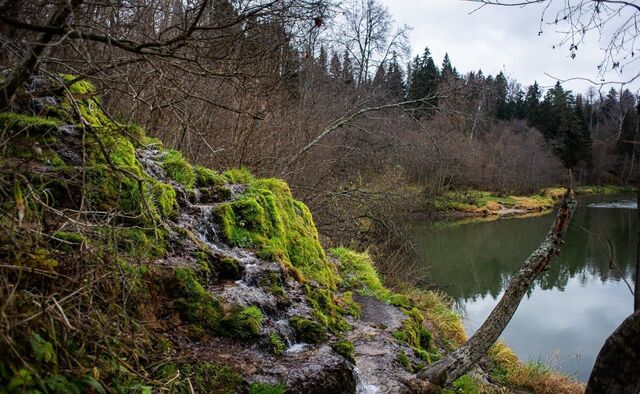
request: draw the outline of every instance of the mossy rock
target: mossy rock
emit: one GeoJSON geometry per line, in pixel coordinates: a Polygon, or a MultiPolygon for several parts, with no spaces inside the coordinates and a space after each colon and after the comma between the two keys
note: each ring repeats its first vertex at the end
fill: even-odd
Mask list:
{"type": "Polygon", "coordinates": [[[35,116],[28,115],[9,112],[2,112],[0,115],[0,129],[11,130],[13,135],[23,132],[29,134],[42,134],[54,131],[62,124],[61,120],[55,118],[35,116]]]}
{"type": "Polygon", "coordinates": [[[232,195],[231,191],[228,187],[224,186],[214,186],[210,187],[206,187],[198,189],[198,202],[203,204],[212,203],[222,202],[230,199],[232,195]]]}
{"type": "Polygon", "coordinates": [[[338,282],[338,278],[335,268],[327,259],[319,240],[318,233],[309,210],[304,204],[294,199],[286,183],[277,179],[258,179],[249,184],[246,192],[234,201],[220,205],[214,212],[220,225],[224,240],[233,246],[257,249],[258,257],[278,261],[292,274],[298,276],[297,270],[304,275],[298,279],[311,279],[333,290],[338,282]]]}
{"type": "Polygon", "coordinates": [[[227,313],[220,321],[220,332],[225,336],[242,339],[255,339],[260,335],[264,318],[262,311],[256,306],[250,306],[243,309],[236,307],[227,313]]]}
{"type": "Polygon", "coordinates": [[[162,158],[162,166],[168,176],[186,188],[191,189],[195,186],[196,178],[196,173],[191,165],[186,160],[178,150],[170,150],[165,152],[162,158]]]}
{"type": "Polygon", "coordinates": [[[353,363],[355,362],[355,355],[354,351],[355,351],[353,343],[345,340],[346,341],[341,341],[331,344],[332,349],[337,353],[344,357],[348,360],[353,363]]]}
{"type": "Polygon", "coordinates": [[[295,316],[288,321],[290,325],[294,330],[298,339],[306,343],[315,344],[326,341],[327,337],[327,333],[325,328],[321,324],[300,316],[295,316]]]}
{"type": "Polygon", "coordinates": [[[176,309],[179,311],[183,319],[190,323],[197,329],[210,334],[216,334],[220,329],[220,324],[223,314],[221,304],[211,293],[207,292],[199,281],[197,275],[192,268],[177,268],[175,271],[175,278],[177,285],[178,297],[175,302],[176,309]]]}
{"type": "Polygon", "coordinates": [[[267,337],[266,346],[268,351],[276,356],[280,356],[284,354],[285,348],[285,344],[281,337],[278,333],[273,332],[267,337]]]}
{"type": "Polygon", "coordinates": [[[196,176],[195,181],[195,186],[199,188],[216,187],[224,186],[227,182],[227,178],[223,175],[219,174],[215,171],[211,169],[201,166],[197,165],[193,167],[196,176]]]}

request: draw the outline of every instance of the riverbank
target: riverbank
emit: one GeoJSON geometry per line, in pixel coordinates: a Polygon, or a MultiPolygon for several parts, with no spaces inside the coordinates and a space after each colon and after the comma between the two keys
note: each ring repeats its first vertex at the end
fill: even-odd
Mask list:
{"type": "MultiPolygon", "coordinates": [[[[439,218],[448,219],[476,218],[480,217],[495,218],[517,216],[527,216],[545,212],[551,209],[559,202],[566,191],[566,188],[544,188],[539,193],[526,196],[502,195],[493,192],[473,190],[449,191],[443,193],[439,196],[434,197],[429,203],[431,208],[439,218]]],[[[575,189],[577,195],[609,195],[635,192],[635,188],[627,186],[606,185],[608,186],[580,186],[575,189]]]]}

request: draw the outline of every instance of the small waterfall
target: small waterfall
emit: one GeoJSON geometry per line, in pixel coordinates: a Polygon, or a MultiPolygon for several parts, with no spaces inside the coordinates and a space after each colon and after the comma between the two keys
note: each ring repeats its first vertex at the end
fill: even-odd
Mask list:
{"type": "Polygon", "coordinates": [[[377,386],[369,384],[366,379],[362,374],[360,370],[354,364],[352,370],[356,384],[356,394],[375,394],[379,392],[379,388],[377,386]]]}

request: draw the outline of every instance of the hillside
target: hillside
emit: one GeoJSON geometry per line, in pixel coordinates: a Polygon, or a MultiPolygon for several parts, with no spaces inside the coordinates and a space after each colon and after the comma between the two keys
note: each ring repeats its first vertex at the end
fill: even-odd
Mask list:
{"type": "MultiPolygon", "coordinates": [[[[343,248],[324,250],[308,207],[294,198],[283,180],[254,178],[245,168],[221,172],[188,163],[179,151],[166,149],[137,125],[115,121],[103,109],[91,83],[66,75],[55,78],[32,77],[23,90],[45,89],[51,94],[29,100],[0,115],[3,145],[0,167],[1,196],[0,289],[0,347],[4,356],[0,361],[0,388],[7,393],[129,392],[228,393],[424,392],[440,390],[416,379],[416,372],[467,340],[459,316],[452,312],[444,295],[410,288],[395,293],[384,286],[368,255],[343,248]]],[[[539,366],[520,363],[505,345],[497,344],[480,368],[458,380],[449,390],[471,392],[522,389],[538,392],[575,392],[582,387],[539,366]]]]}

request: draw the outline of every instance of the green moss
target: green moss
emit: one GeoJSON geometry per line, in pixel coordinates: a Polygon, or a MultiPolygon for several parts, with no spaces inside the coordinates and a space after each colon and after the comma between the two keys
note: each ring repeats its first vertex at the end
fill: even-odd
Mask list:
{"type": "Polygon", "coordinates": [[[279,334],[272,332],[269,336],[267,340],[267,348],[269,352],[277,356],[284,354],[285,349],[285,345],[282,339],[279,334]]]}
{"type": "Polygon", "coordinates": [[[155,204],[159,209],[160,212],[163,217],[171,217],[176,211],[177,207],[176,192],[171,185],[160,182],[156,182],[153,186],[151,192],[153,196],[155,204]]]}
{"type": "Polygon", "coordinates": [[[214,333],[218,331],[220,327],[220,321],[222,317],[222,309],[218,300],[205,290],[198,280],[197,276],[191,268],[177,268],[175,271],[175,278],[177,283],[178,297],[175,302],[176,307],[184,319],[195,327],[209,333],[214,333]]]}
{"type": "Polygon", "coordinates": [[[192,167],[184,158],[180,152],[176,150],[170,150],[165,152],[165,154],[162,159],[162,166],[168,176],[188,189],[190,189],[194,187],[196,180],[196,173],[192,167]]]}
{"type": "Polygon", "coordinates": [[[337,266],[342,280],[341,285],[345,289],[355,291],[360,294],[374,297],[383,302],[399,306],[405,306],[409,305],[408,300],[403,295],[392,292],[383,285],[379,275],[376,270],[373,262],[367,253],[359,253],[343,247],[339,247],[330,250],[330,254],[337,259],[337,266]]]}
{"type": "Polygon", "coordinates": [[[62,250],[69,251],[81,248],[88,242],[87,238],[81,234],[72,232],[62,231],[58,231],[51,235],[53,238],[50,243],[54,247],[62,250]]]}
{"type": "Polygon", "coordinates": [[[226,177],[208,168],[198,165],[193,167],[196,176],[195,185],[198,187],[223,186],[226,182],[226,177]]]}
{"type": "Polygon", "coordinates": [[[313,310],[313,317],[320,323],[331,331],[336,334],[347,331],[350,327],[344,318],[345,311],[337,305],[334,299],[334,293],[327,289],[321,288],[312,288],[306,284],[305,288],[307,297],[307,301],[313,310]]]}
{"type": "Polygon", "coordinates": [[[480,385],[473,378],[468,375],[463,375],[463,376],[454,381],[451,385],[451,388],[445,389],[441,392],[444,394],[465,393],[466,394],[478,394],[482,392],[480,385]]]}
{"type": "Polygon", "coordinates": [[[106,227],[98,229],[105,239],[106,242],[115,241],[115,244],[120,252],[129,257],[146,259],[151,258],[162,257],[166,254],[167,242],[169,235],[168,229],[162,225],[155,229],[147,229],[135,227],[106,227]]]}
{"type": "Polygon", "coordinates": [[[412,362],[408,356],[401,350],[397,355],[396,359],[408,372],[412,373],[414,372],[414,368],[413,367],[412,362]]]}
{"type": "Polygon", "coordinates": [[[57,129],[61,124],[60,120],[53,118],[26,115],[8,112],[0,113],[0,129],[12,130],[14,134],[19,132],[38,133],[46,133],[57,129]]]}
{"type": "Polygon", "coordinates": [[[220,322],[220,332],[224,335],[230,337],[244,339],[249,339],[258,337],[261,333],[264,316],[261,310],[256,306],[250,306],[244,309],[235,309],[226,314],[220,322]]]}
{"type": "Polygon", "coordinates": [[[353,363],[355,362],[354,347],[353,343],[345,340],[346,341],[341,341],[331,344],[332,349],[337,353],[344,357],[348,360],[353,363]]]}
{"type": "Polygon", "coordinates": [[[95,92],[95,86],[89,81],[85,79],[78,79],[78,77],[74,75],[66,74],[60,74],[67,88],[72,93],[80,95],[84,95],[91,94],[95,92]],[[73,82],[73,84],[69,83],[73,82]]]}
{"type": "Polygon", "coordinates": [[[581,186],[575,189],[577,194],[586,195],[606,195],[628,193],[632,193],[637,192],[635,188],[631,186],[604,185],[603,185],[599,186],[581,186]]]}
{"type": "Polygon", "coordinates": [[[249,388],[249,394],[285,394],[285,385],[283,384],[274,385],[266,383],[252,383],[249,388]]]}
{"type": "Polygon", "coordinates": [[[234,246],[256,248],[259,257],[278,261],[294,275],[298,276],[297,269],[308,279],[312,279],[329,288],[335,288],[338,278],[334,267],[327,260],[320,242],[311,214],[306,206],[293,198],[287,185],[284,181],[276,179],[260,179],[252,182],[245,193],[235,201],[220,205],[215,212],[218,218],[224,240],[234,246]]]}
{"type": "Polygon", "coordinates": [[[409,317],[403,321],[402,328],[392,334],[396,339],[406,343],[414,348],[424,350],[430,350],[432,346],[432,333],[422,325],[424,318],[419,310],[415,308],[408,310],[403,308],[403,312],[409,317]]]}
{"type": "Polygon", "coordinates": [[[157,138],[153,137],[149,137],[145,135],[140,140],[141,143],[143,147],[154,147],[159,149],[163,149],[163,145],[161,141],[157,138]]]}
{"type": "Polygon", "coordinates": [[[345,313],[357,318],[361,316],[361,309],[359,304],[353,300],[353,296],[351,291],[345,291],[340,297],[338,302],[340,306],[341,306],[345,313]]]}
{"type": "Polygon", "coordinates": [[[255,179],[248,169],[244,167],[234,169],[230,169],[224,172],[223,172],[222,176],[231,183],[242,184],[248,184],[252,183],[255,179]]]}
{"type": "Polygon", "coordinates": [[[296,334],[297,338],[306,343],[314,344],[324,342],[327,337],[326,329],[320,324],[300,316],[295,316],[289,320],[289,325],[293,328],[296,334]]]}

